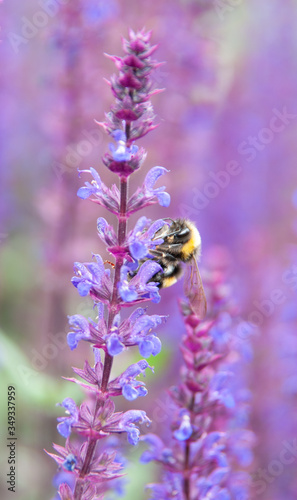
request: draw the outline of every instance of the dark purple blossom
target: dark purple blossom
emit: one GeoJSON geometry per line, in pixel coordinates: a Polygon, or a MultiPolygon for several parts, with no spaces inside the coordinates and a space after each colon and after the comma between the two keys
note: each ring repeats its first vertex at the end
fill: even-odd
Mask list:
{"type": "Polygon", "coordinates": [[[115,356],[119,354],[123,351],[125,346],[120,342],[116,333],[113,333],[108,337],[107,342],[107,349],[108,353],[112,356],[115,356]]]}
{"type": "Polygon", "coordinates": [[[84,317],[80,315],[69,316],[69,323],[72,327],[73,331],[69,332],[67,337],[67,341],[69,346],[72,350],[76,348],[80,340],[84,340],[94,344],[99,347],[101,347],[106,344],[106,340],[108,339],[107,331],[107,327],[104,318],[98,318],[98,323],[95,323],[93,320],[89,319],[89,321],[84,317]]]}

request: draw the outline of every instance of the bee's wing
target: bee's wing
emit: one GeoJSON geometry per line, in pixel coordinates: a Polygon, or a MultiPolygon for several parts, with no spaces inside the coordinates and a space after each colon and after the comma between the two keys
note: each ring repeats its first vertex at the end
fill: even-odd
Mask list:
{"type": "Polygon", "coordinates": [[[207,309],[207,304],[204,290],[197,262],[194,256],[191,262],[186,268],[186,273],[184,277],[184,291],[186,296],[189,300],[191,308],[192,308],[194,313],[201,319],[205,317],[207,309]]]}

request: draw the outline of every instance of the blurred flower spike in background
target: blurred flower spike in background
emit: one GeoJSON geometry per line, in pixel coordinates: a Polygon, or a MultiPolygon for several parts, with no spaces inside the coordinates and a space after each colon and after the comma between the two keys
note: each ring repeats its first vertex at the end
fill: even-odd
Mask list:
{"type": "MultiPolygon", "coordinates": [[[[181,383],[169,389],[172,400],[171,413],[171,441],[167,444],[159,435],[147,434],[140,439],[150,447],[142,453],[141,462],[146,463],[154,460],[162,469],[162,483],[148,485],[151,494],[150,498],[156,500],[160,498],[164,499],[199,500],[213,499],[230,500],[234,498],[248,499],[250,494],[250,482],[248,474],[239,469],[250,465],[252,461],[253,433],[243,427],[243,423],[239,422],[237,416],[246,408],[236,394],[247,389],[241,384],[236,388],[231,380],[235,376],[236,364],[233,360],[239,358],[238,347],[235,346],[231,326],[227,342],[223,345],[212,336],[212,331],[216,329],[218,337],[222,317],[227,313],[232,314],[233,307],[225,284],[220,281],[218,270],[214,271],[208,275],[206,293],[213,308],[209,312],[210,317],[202,321],[193,313],[187,303],[180,302],[181,312],[184,318],[185,330],[180,347],[183,358],[183,364],[180,370],[181,383]],[[250,460],[241,461],[243,454],[250,460]],[[239,444],[235,452],[234,439],[239,444]]],[[[219,260],[215,263],[219,267],[219,260]]]]}

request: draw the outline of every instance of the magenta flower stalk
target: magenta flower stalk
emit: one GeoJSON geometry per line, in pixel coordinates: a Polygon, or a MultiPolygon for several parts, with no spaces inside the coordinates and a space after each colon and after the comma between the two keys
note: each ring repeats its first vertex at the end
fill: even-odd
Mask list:
{"type": "Polygon", "coordinates": [[[172,401],[171,439],[169,443],[163,441],[159,435],[147,434],[141,438],[149,447],[141,456],[141,463],[153,461],[158,462],[162,474],[160,483],[148,485],[152,500],[229,500],[237,499],[248,500],[249,496],[248,490],[249,476],[239,468],[249,465],[252,459],[251,447],[254,439],[253,434],[244,428],[247,422],[246,417],[247,393],[243,396],[241,387],[239,392],[234,380],[235,372],[234,362],[229,361],[236,356],[232,346],[232,336],[230,332],[230,319],[233,307],[219,273],[209,274],[207,290],[209,315],[203,322],[193,313],[187,304],[181,302],[181,310],[184,318],[185,330],[180,346],[183,362],[180,372],[180,383],[169,390],[172,401]]]}
{"type": "Polygon", "coordinates": [[[167,223],[163,219],[152,223],[147,217],[139,217],[134,229],[127,232],[127,222],[130,215],[147,206],[157,202],[166,208],[171,200],[163,187],[155,188],[155,183],[167,170],[161,166],[153,167],[147,174],[141,187],[132,195],[128,196],[128,183],[130,175],[139,169],[145,157],[144,150],[133,143],[154,128],[154,116],[150,97],[159,90],[153,90],[150,74],[159,64],[150,58],[158,46],[150,46],[150,33],[136,32],[130,31],[128,40],[123,40],[124,57],[109,56],[116,64],[120,74],[112,77],[109,83],[115,98],[115,104],[106,116],[106,122],[100,124],[113,139],[109,147],[110,152],[103,157],[103,164],[119,177],[119,188],[114,185],[110,188],[105,185],[95,169],[79,172],[90,174],[93,178],[77,191],[81,199],[89,199],[116,215],[118,222],[117,232],[102,216],[97,221],[98,234],[115,260],[113,272],[106,268],[101,256],[96,254],[91,262],[74,264],[75,273],[72,282],[81,297],[91,296],[98,315],[96,321],[78,314],[68,318],[71,330],[68,336],[68,345],[74,350],[82,339],[93,346],[95,354],[95,364],[93,368],[86,360],[83,369],[74,368],[74,372],[83,380],[69,379],[85,388],[90,396],[79,408],[71,398],[66,398],[61,404],[67,415],[58,418],[58,432],[67,439],[65,447],[54,445],[56,454],[50,454],[63,469],[71,473],[74,479],[74,491],[65,482],[59,486],[59,494],[62,500],[82,500],[99,499],[104,492],[113,486],[122,474],[122,466],[116,452],[105,446],[98,450],[98,441],[115,434],[126,433],[129,443],[136,445],[140,434],[137,424],[150,422],[144,411],[132,410],[117,413],[111,397],[123,395],[129,402],[147,394],[145,384],[137,378],[150,366],[144,358],[130,366],[117,378],[110,380],[111,369],[115,357],[128,347],[137,346],[143,358],[160,353],[161,343],[154,330],[166,318],[156,315],[149,316],[142,307],[137,307],[128,317],[122,318],[122,309],[140,304],[146,301],[158,302],[160,298],[158,284],[150,281],[155,274],[163,270],[158,263],[148,258],[149,251],[164,240],[152,239],[157,231],[167,223]],[[81,438],[83,444],[77,445],[70,437],[73,432],[81,438]],[[100,359],[99,348],[104,352],[104,362],[100,359]]]}

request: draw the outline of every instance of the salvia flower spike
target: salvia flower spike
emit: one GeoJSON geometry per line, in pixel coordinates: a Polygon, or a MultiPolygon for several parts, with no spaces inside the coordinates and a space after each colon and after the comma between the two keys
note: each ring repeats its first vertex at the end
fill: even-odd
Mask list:
{"type": "Polygon", "coordinates": [[[119,185],[106,186],[95,168],[79,171],[79,175],[87,178],[84,185],[78,189],[78,198],[88,199],[106,209],[118,218],[117,230],[100,216],[97,221],[98,235],[114,259],[114,271],[106,267],[100,255],[96,254],[85,263],[75,262],[72,282],[81,297],[91,297],[98,314],[96,320],[76,314],[69,317],[70,330],[67,339],[71,350],[79,348],[80,341],[86,341],[94,348],[95,362],[93,368],[86,360],[83,369],[73,368],[78,378],[68,378],[86,390],[87,398],[79,407],[71,398],[66,398],[60,405],[66,413],[58,418],[58,431],[66,440],[65,447],[54,445],[55,453],[48,453],[65,473],[72,475],[74,487],[62,482],[59,486],[58,494],[62,500],[87,500],[103,498],[104,492],[118,488],[123,474],[123,460],[110,443],[110,436],[125,433],[130,444],[137,445],[140,435],[139,425],[150,425],[150,420],[144,411],[133,409],[123,412],[116,412],[112,397],[123,396],[129,403],[147,394],[145,383],[138,378],[151,368],[144,358],[126,368],[117,378],[109,380],[114,359],[124,350],[136,345],[143,358],[158,354],[161,349],[161,343],[154,330],[165,320],[164,316],[148,315],[143,307],[138,307],[124,318],[122,309],[147,301],[158,302],[160,298],[158,286],[150,281],[153,275],[162,270],[156,262],[149,261],[141,262],[160,241],[153,241],[154,234],[166,223],[162,220],[154,222],[144,217],[140,217],[134,228],[127,232],[127,221],[131,214],[156,202],[166,208],[170,202],[170,197],[163,187],[155,187],[157,180],[169,171],[163,167],[155,166],[148,172],[141,186],[128,199],[128,184],[130,175],[139,169],[146,156],[145,150],[133,143],[155,128],[153,108],[150,99],[159,90],[153,88],[151,73],[159,64],[151,58],[157,47],[150,44],[151,33],[143,31],[136,32],[130,31],[128,40],[123,40],[124,57],[109,56],[115,63],[118,73],[112,76],[109,82],[115,101],[104,122],[99,123],[110,136],[109,152],[104,155],[103,164],[119,177],[119,185]],[[134,265],[133,279],[128,275],[134,265]],[[103,354],[103,362],[99,354],[100,349],[103,354]],[[74,435],[79,436],[79,445],[74,435]]]}
{"type": "Polygon", "coordinates": [[[171,439],[169,443],[162,440],[160,436],[153,434],[147,434],[140,439],[148,445],[141,457],[141,463],[157,462],[162,472],[162,482],[148,485],[151,500],[227,500],[241,499],[249,500],[249,475],[240,469],[250,464],[252,460],[251,448],[255,442],[252,432],[237,425],[242,421],[242,415],[246,411],[247,401],[242,400],[243,387],[234,382],[236,367],[231,360],[239,356],[232,344],[232,333],[226,334],[226,315],[228,318],[227,327],[231,328],[232,305],[219,278],[219,273],[215,272],[209,278],[207,296],[215,314],[201,321],[191,310],[188,304],[180,303],[185,325],[185,330],[180,347],[184,359],[180,372],[180,382],[169,390],[170,398],[169,402],[171,426],[171,439]]]}

